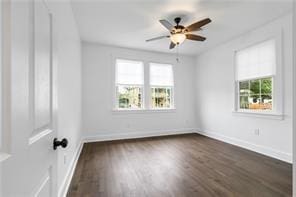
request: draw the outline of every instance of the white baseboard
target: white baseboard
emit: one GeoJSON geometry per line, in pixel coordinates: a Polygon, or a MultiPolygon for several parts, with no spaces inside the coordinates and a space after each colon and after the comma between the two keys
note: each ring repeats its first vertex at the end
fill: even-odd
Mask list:
{"type": "Polygon", "coordinates": [[[178,134],[182,134],[195,133],[197,129],[193,128],[184,128],[182,129],[166,130],[147,132],[128,132],[118,133],[120,132],[115,133],[113,132],[109,134],[104,134],[89,136],[84,137],[84,142],[93,142],[104,141],[115,140],[128,139],[141,138],[159,136],[174,135],[178,134]]]}
{"type": "Polygon", "coordinates": [[[71,161],[69,167],[67,171],[60,187],[59,186],[58,195],[60,197],[66,197],[71,181],[77,164],[78,160],[84,144],[83,139],[82,141],[81,139],[80,144],[76,150],[74,156],[71,161]]]}
{"type": "Polygon", "coordinates": [[[288,153],[279,151],[268,147],[255,144],[242,140],[234,138],[219,134],[220,133],[209,131],[203,131],[200,129],[196,129],[196,133],[221,141],[237,146],[256,152],[262,154],[290,163],[292,163],[292,155],[288,153]]]}

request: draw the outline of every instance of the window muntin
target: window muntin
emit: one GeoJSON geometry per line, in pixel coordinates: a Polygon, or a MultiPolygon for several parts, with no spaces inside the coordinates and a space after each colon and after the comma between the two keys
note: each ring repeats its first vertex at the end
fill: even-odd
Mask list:
{"type": "Polygon", "coordinates": [[[119,109],[142,109],[143,107],[143,101],[144,79],[144,66],[142,62],[138,61],[125,60],[121,59],[117,59],[116,62],[116,74],[115,78],[116,78],[115,82],[116,86],[116,108],[119,109]]]}
{"type": "Polygon", "coordinates": [[[166,64],[150,63],[150,78],[151,108],[154,109],[166,109],[173,108],[174,105],[173,100],[174,82],[172,65],[166,64]]]}

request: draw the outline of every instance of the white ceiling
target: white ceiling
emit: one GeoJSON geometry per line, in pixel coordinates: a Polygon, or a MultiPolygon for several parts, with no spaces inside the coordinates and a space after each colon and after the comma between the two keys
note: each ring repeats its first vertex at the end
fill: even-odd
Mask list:
{"type": "Polygon", "coordinates": [[[197,33],[207,37],[206,42],[197,42],[186,40],[179,50],[181,54],[195,55],[214,46],[227,41],[239,35],[264,24],[290,12],[292,6],[290,0],[266,1],[229,1],[207,0],[192,1],[160,0],[156,1],[142,0],[111,0],[107,1],[101,0],[72,0],[73,9],[77,22],[82,41],[95,42],[110,45],[154,51],[167,52],[174,52],[174,50],[168,50],[169,40],[165,39],[147,43],[145,40],[154,37],[167,34],[169,32],[157,21],[160,19],[168,19],[173,23],[174,16],[184,16],[184,20],[180,23],[187,25],[198,20],[208,17],[212,19],[212,23],[206,26],[202,31],[197,33]]]}

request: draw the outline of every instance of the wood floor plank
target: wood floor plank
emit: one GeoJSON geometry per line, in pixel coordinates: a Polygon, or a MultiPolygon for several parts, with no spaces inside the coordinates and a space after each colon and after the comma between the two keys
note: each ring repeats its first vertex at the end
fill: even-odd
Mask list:
{"type": "Polygon", "coordinates": [[[80,156],[67,196],[72,197],[189,197],[216,197],[285,197],[292,196],[292,165],[254,152],[196,134],[187,134],[185,135],[167,136],[150,138],[104,142],[86,143],[80,156]]]}

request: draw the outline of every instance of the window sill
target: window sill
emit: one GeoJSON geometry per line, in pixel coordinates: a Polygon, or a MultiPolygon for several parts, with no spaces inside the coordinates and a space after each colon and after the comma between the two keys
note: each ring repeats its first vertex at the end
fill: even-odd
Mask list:
{"type": "Polygon", "coordinates": [[[172,113],[176,112],[176,108],[169,108],[167,109],[129,109],[125,110],[113,109],[112,112],[114,114],[137,114],[154,113],[172,113]]]}
{"type": "Polygon", "coordinates": [[[0,152],[0,163],[4,161],[10,157],[11,155],[4,152],[0,152]]]}
{"type": "Polygon", "coordinates": [[[260,112],[254,111],[233,111],[232,113],[235,115],[245,116],[249,117],[264,118],[271,119],[282,120],[284,119],[284,115],[282,114],[271,112],[266,112],[258,111],[260,112]]]}

